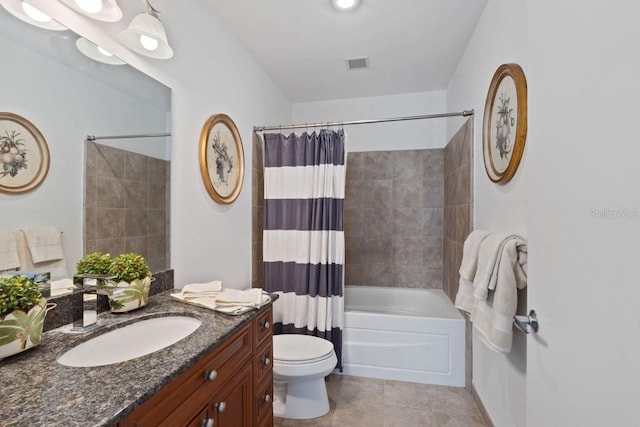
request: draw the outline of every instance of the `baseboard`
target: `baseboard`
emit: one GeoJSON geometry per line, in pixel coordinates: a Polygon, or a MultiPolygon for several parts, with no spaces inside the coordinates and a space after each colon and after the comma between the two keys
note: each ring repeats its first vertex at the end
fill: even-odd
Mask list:
{"type": "Polygon", "coordinates": [[[475,387],[472,383],[471,386],[471,390],[473,398],[477,406],[486,425],[490,427],[495,427],[495,426],[490,417],[487,410],[479,396],[475,387]]]}

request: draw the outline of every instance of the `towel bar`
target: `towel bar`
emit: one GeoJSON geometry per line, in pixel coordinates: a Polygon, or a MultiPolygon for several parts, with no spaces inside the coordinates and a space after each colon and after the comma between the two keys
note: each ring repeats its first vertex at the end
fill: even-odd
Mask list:
{"type": "Polygon", "coordinates": [[[529,311],[528,316],[520,315],[515,315],[513,319],[514,324],[516,328],[527,334],[530,334],[529,325],[534,332],[538,332],[539,325],[536,313],[533,309],[529,311]]]}

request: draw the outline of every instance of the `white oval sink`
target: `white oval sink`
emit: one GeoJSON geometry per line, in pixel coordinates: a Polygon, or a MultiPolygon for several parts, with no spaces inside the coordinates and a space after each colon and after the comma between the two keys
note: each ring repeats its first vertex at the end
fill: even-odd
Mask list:
{"type": "Polygon", "coordinates": [[[136,358],[160,350],[177,342],[191,334],[203,323],[199,320],[191,317],[181,316],[167,316],[142,320],[98,336],[82,343],[69,350],[58,358],[58,363],[66,366],[77,367],[93,367],[118,363],[136,358]]]}

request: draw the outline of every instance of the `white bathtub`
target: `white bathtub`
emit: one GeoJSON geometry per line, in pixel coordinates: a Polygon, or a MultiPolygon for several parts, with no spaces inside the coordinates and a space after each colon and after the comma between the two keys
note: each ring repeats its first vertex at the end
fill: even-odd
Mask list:
{"type": "Polygon", "coordinates": [[[345,313],[343,337],[343,374],[357,376],[461,387],[465,386],[465,321],[442,290],[432,290],[359,286],[347,286],[345,290],[345,313]]]}

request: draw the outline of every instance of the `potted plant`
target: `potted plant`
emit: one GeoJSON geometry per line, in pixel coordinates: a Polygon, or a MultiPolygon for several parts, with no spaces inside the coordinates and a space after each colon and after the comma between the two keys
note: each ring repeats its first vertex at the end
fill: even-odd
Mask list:
{"type": "Polygon", "coordinates": [[[112,262],[109,269],[109,274],[116,277],[110,281],[109,298],[110,307],[112,312],[127,312],[145,306],[148,301],[149,291],[152,278],[146,260],[141,255],[133,253],[119,254],[112,262]]]}
{"type": "Polygon", "coordinates": [[[51,304],[49,308],[37,284],[28,278],[20,276],[1,276],[0,281],[0,360],[28,349],[40,343],[44,321],[47,311],[56,305],[51,304]]]}
{"type": "Polygon", "coordinates": [[[103,294],[108,294],[105,290],[107,286],[107,279],[113,278],[109,273],[113,260],[110,254],[99,252],[94,252],[83,257],[76,265],[76,273],[74,276],[74,283],[80,287],[84,287],[85,281],[84,279],[93,279],[98,293],[103,294]]]}
{"type": "Polygon", "coordinates": [[[76,265],[76,275],[99,276],[108,274],[113,260],[110,254],[106,254],[101,252],[94,252],[83,257],[76,265]]]}

